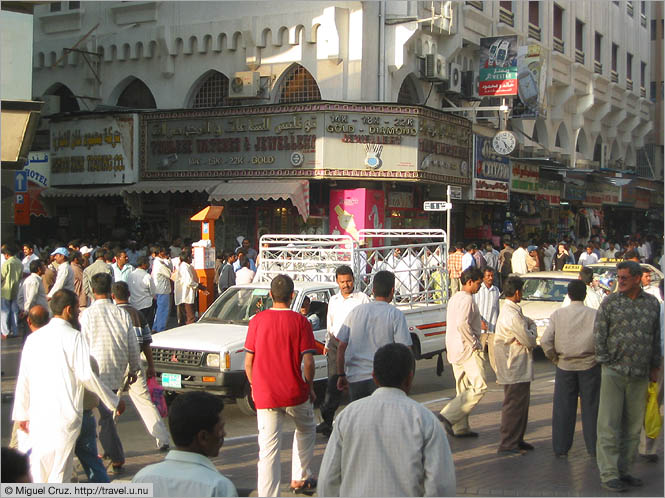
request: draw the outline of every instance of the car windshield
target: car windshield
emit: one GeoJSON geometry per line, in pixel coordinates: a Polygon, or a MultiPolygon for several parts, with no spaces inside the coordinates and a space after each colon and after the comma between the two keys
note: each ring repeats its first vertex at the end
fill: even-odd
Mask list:
{"type": "Polygon", "coordinates": [[[524,283],[522,299],[532,301],[543,301],[562,302],[567,294],[567,287],[570,280],[566,280],[549,278],[525,278],[524,283]]]}
{"type": "Polygon", "coordinates": [[[265,288],[248,288],[234,287],[229,289],[220,296],[203,315],[199,321],[204,322],[229,323],[235,324],[246,325],[253,316],[257,313],[272,307],[273,302],[269,294],[269,289],[265,288]]]}

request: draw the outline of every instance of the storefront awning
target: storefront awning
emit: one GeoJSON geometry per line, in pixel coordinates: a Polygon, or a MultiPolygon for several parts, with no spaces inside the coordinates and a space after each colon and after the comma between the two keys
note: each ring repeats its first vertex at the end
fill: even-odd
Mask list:
{"type": "Polygon", "coordinates": [[[201,181],[186,181],[160,180],[158,181],[143,181],[128,185],[120,185],[103,187],[83,188],[49,188],[44,190],[41,194],[45,198],[66,197],[100,197],[118,195],[142,193],[166,193],[189,192],[210,192],[219,184],[219,180],[201,181]]]}
{"type": "Polygon", "coordinates": [[[293,180],[289,181],[271,180],[244,180],[240,181],[231,181],[220,183],[210,194],[209,201],[232,200],[262,200],[277,199],[290,200],[304,220],[306,221],[309,216],[309,182],[306,180],[293,180]]]}

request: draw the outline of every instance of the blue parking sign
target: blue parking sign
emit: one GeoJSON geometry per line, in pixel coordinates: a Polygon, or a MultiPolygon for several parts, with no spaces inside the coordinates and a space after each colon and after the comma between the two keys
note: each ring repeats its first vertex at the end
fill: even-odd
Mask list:
{"type": "Polygon", "coordinates": [[[15,174],[15,193],[21,193],[28,191],[27,181],[28,182],[27,172],[23,171],[16,171],[15,174]]]}

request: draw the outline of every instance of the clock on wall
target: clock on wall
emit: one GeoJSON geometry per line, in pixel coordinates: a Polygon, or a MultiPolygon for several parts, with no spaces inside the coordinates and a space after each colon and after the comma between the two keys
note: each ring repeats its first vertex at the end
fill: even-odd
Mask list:
{"type": "Polygon", "coordinates": [[[512,132],[506,130],[500,131],[493,137],[492,144],[494,150],[499,154],[503,155],[507,155],[513,152],[517,144],[517,141],[515,136],[512,132]]]}

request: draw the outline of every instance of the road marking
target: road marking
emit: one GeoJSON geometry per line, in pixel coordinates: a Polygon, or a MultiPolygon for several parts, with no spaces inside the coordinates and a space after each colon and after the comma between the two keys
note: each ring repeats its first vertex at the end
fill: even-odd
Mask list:
{"type": "Polygon", "coordinates": [[[435,403],[452,399],[451,397],[444,397],[442,398],[435,399],[433,400],[429,400],[425,402],[422,402],[423,405],[426,405],[435,403]]]}
{"type": "Polygon", "coordinates": [[[259,434],[251,434],[253,435],[238,436],[229,438],[225,438],[224,441],[227,442],[240,441],[257,438],[259,434]]]}

